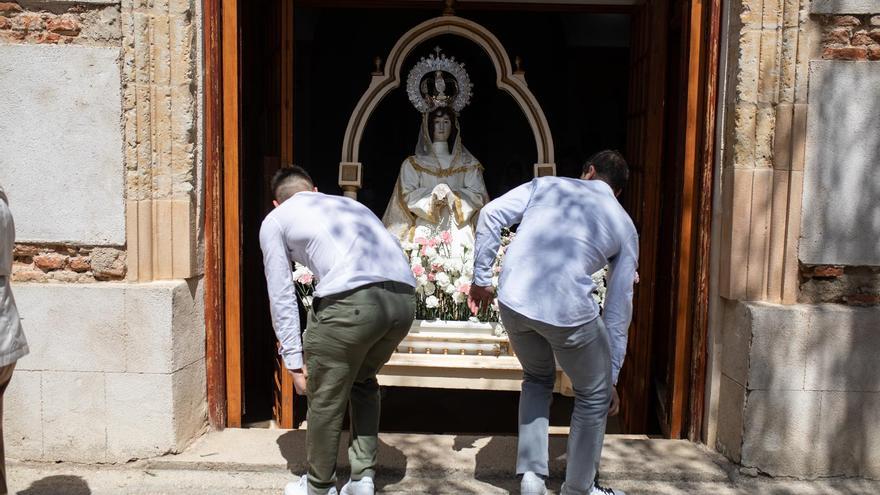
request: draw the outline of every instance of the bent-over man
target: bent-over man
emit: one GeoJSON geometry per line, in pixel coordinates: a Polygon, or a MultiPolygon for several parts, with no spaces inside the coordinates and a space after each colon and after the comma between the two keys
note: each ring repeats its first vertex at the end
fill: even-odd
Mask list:
{"type": "Polygon", "coordinates": [[[414,291],[415,281],[400,245],[371,211],[353,199],[317,193],[308,172],[298,167],[281,169],[271,181],[276,207],[263,221],[260,233],[272,317],[285,365],[292,373],[297,394],[307,394],[309,403],[307,440],[308,474],[285,486],[285,495],[336,495],[336,459],[344,414],[350,403],[350,447],[351,480],[341,489],[343,495],[373,495],[380,408],[380,397],[376,374],[389,359],[411,326],[415,310],[414,291]],[[300,335],[300,323],[291,266],[294,260],[309,268],[318,280],[303,345],[300,335]]]}
{"type": "Polygon", "coordinates": [[[623,493],[599,486],[597,472],[608,414],[616,414],[619,401],[615,387],[626,349],[638,255],[638,236],[631,219],[616,199],[628,179],[628,165],[617,151],[601,151],[587,160],[580,179],[549,177],[538,178],[516,188],[485,206],[479,217],[475,246],[475,278],[468,301],[474,311],[491,300],[492,265],[499,246],[501,229],[519,223],[515,239],[507,249],[500,276],[498,300],[503,324],[524,372],[519,409],[519,430],[517,474],[522,475],[521,494],[544,495],[548,466],[549,413],[556,375],[556,361],[572,381],[575,398],[567,450],[567,471],[561,495],[594,495],[623,493]],[[603,316],[591,294],[595,287],[591,275],[609,264],[610,269],[603,316]]]}

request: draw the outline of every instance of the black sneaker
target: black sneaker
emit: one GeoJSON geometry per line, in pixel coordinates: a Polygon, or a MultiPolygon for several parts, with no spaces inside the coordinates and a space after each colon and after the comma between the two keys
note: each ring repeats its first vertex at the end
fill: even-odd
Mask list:
{"type": "Polygon", "coordinates": [[[597,470],[594,480],[593,485],[589,494],[592,495],[626,495],[625,492],[607,487],[602,486],[599,481],[599,474],[597,470]]]}

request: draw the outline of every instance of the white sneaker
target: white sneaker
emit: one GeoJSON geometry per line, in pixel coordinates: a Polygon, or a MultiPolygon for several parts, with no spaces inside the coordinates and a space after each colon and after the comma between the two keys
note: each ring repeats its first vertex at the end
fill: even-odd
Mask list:
{"type": "MultiPolygon", "coordinates": [[[[309,495],[308,490],[308,482],[307,475],[302,475],[298,480],[290,482],[285,486],[284,495],[309,495]]],[[[337,489],[332,486],[326,495],[338,495],[337,489]]]]}
{"type": "Polygon", "coordinates": [[[375,487],[372,477],[365,477],[357,481],[351,480],[342,487],[341,495],[375,495],[375,487]]]}
{"type": "Polygon", "coordinates": [[[546,489],[545,480],[533,472],[524,472],[521,482],[521,495],[546,495],[547,491],[546,489]]]}

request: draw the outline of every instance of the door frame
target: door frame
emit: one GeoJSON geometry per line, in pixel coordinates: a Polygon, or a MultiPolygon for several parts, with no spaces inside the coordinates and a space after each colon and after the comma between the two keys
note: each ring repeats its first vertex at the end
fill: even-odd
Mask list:
{"type": "MultiPolygon", "coordinates": [[[[205,311],[208,420],[212,428],[241,427],[242,389],[240,352],[241,338],[241,224],[239,215],[240,77],[239,49],[241,40],[238,13],[239,0],[203,0],[204,76],[205,222],[205,311]]],[[[678,301],[674,323],[681,347],[689,350],[676,357],[676,394],[671,403],[676,412],[667,436],[677,438],[685,434],[693,441],[698,441],[704,420],[702,412],[705,393],[708,319],[709,253],[714,144],[721,0],[691,0],[691,27],[699,34],[690,38],[689,84],[686,135],[688,149],[686,165],[690,189],[686,214],[680,217],[681,226],[689,228],[689,236],[678,244],[684,255],[676,270],[686,283],[680,284],[674,297],[678,301]]],[[[583,5],[575,10],[632,12],[632,8],[583,5]]],[[[486,4],[494,8],[542,8],[536,4],[486,4]]],[[[337,2],[343,6],[353,6],[357,2],[337,2]]],[[[401,2],[389,2],[388,6],[401,7],[401,2]]]]}

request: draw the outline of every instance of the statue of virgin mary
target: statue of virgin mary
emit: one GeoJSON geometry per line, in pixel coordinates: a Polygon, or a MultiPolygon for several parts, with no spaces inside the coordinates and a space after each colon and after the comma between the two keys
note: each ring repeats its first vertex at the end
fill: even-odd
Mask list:
{"type": "Polygon", "coordinates": [[[402,241],[411,241],[418,230],[430,235],[436,235],[448,230],[452,236],[452,248],[454,252],[463,252],[464,248],[473,249],[474,229],[478,211],[489,200],[483,179],[483,167],[462,143],[458,112],[469,103],[472,86],[462,64],[440,54],[422,58],[409,74],[407,88],[410,100],[422,115],[420,132],[414,154],[403,161],[395,188],[383,218],[385,226],[402,241]]]}

